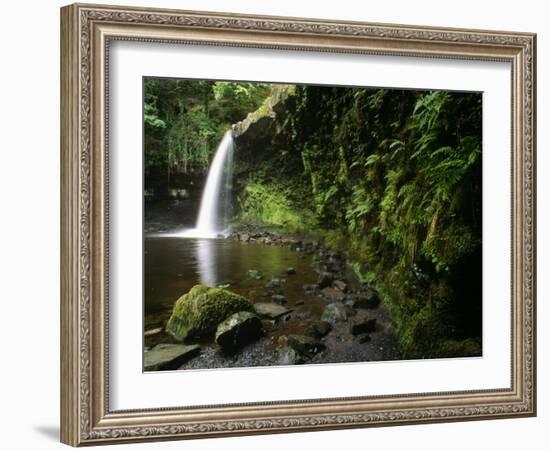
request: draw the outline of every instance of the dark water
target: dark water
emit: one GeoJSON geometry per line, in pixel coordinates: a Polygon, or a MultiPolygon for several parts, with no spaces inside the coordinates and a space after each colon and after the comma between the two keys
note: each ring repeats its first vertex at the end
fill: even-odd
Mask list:
{"type": "MultiPolygon", "coordinates": [[[[315,295],[307,295],[303,288],[304,284],[314,283],[317,279],[317,274],[312,267],[312,256],[283,247],[258,243],[247,243],[229,239],[198,239],[150,236],[145,238],[144,294],[145,330],[164,326],[170,315],[175,301],[198,283],[210,286],[229,284],[228,289],[256,302],[271,302],[269,291],[265,286],[273,277],[286,279],[281,291],[286,300],[284,306],[295,311],[295,315],[319,318],[327,302],[315,295]],[[248,270],[258,270],[262,276],[261,280],[250,279],[247,275],[248,270]],[[285,270],[292,266],[297,272],[293,275],[287,275],[285,270]],[[294,306],[299,301],[305,301],[304,305],[294,306]]],[[[300,326],[306,327],[306,321],[293,321],[277,326],[277,335],[301,332],[300,326]]],[[[170,337],[163,333],[146,338],[145,345],[149,346],[161,342],[170,342],[170,337]]]]}

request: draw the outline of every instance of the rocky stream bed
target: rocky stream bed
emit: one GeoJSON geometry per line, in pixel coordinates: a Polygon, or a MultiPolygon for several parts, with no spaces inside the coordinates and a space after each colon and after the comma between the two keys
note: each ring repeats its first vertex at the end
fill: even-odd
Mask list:
{"type": "Polygon", "coordinates": [[[321,243],[315,240],[279,235],[270,231],[240,231],[225,238],[240,246],[273,246],[286,248],[299,256],[300,268],[288,266],[277,275],[263,273],[254,267],[246,270],[243,283],[226,283],[214,289],[198,284],[182,296],[171,311],[169,319],[153,323],[147,320],[144,332],[144,369],[150,370],[199,369],[396,360],[400,358],[397,340],[393,332],[388,311],[376,292],[368,286],[360,283],[349,268],[343,255],[326,249],[321,243]],[[299,272],[309,272],[307,277],[299,272]],[[301,284],[305,279],[311,282],[301,284]]]}

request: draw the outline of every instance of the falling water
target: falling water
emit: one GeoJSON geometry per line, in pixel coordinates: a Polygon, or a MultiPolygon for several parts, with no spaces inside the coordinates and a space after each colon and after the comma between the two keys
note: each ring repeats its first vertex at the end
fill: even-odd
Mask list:
{"type": "Polygon", "coordinates": [[[229,198],[231,175],[233,147],[233,139],[231,129],[225,133],[225,134],[217,149],[209,170],[205,187],[202,194],[198,218],[195,229],[185,230],[181,235],[185,237],[208,238],[213,238],[224,234],[227,230],[227,219],[230,207],[229,198]]]}

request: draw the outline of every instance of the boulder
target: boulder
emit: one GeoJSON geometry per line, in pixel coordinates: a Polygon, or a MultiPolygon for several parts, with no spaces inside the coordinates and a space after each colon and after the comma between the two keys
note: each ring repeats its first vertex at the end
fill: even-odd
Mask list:
{"type": "Polygon", "coordinates": [[[231,315],[241,311],[253,311],[253,304],[244,297],[223,289],[209,287],[202,285],[196,285],[189,292],[178,299],[175,304],[170,318],[165,329],[177,339],[184,340],[189,338],[208,337],[213,335],[218,325],[231,315]]]}
{"type": "Polygon", "coordinates": [[[340,290],[336,288],[330,287],[326,287],[321,291],[324,297],[330,300],[335,301],[340,301],[344,300],[345,296],[345,294],[340,290]]]}
{"type": "Polygon", "coordinates": [[[304,335],[288,335],[288,346],[293,349],[301,355],[308,356],[310,357],[325,349],[325,345],[314,338],[304,335]]]}
{"type": "Polygon", "coordinates": [[[339,321],[345,321],[347,318],[347,314],[345,306],[341,303],[332,303],[327,305],[324,310],[321,317],[321,321],[329,322],[332,325],[339,321]]]}
{"type": "Polygon", "coordinates": [[[178,368],[186,361],[196,356],[200,353],[200,349],[199,345],[165,344],[159,344],[144,353],[144,371],[174,370],[178,368]]]}
{"type": "Polygon", "coordinates": [[[241,311],[230,316],[221,323],[217,328],[215,338],[216,342],[226,351],[232,352],[258,338],[263,334],[263,328],[260,319],[253,313],[246,311],[241,311]]]}
{"type": "Polygon", "coordinates": [[[331,331],[332,327],[329,322],[321,321],[316,321],[311,323],[310,323],[307,329],[306,334],[314,338],[319,339],[327,335],[331,331]]]}
{"type": "Polygon", "coordinates": [[[376,325],[376,318],[362,318],[364,319],[354,320],[350,323],[350,331],[352,335],[357,335],[365,333],[369,333],[375,331],[376,325]]]}
{"type": "Polygon", "coordinates": [[[289,267],[286,269],[286,273],[289,275],[293,275],[297,273],[296,272],[295,268],[291,267],[289,267]]]}
{"type": "Polygon", "coordinates": [[[253,305],[254,310],[259,317],[273,320],[285,315],[291,312],[292,310],[286,308],[278,304],[274,303],[268,303],[258,302],[253,305]]]}

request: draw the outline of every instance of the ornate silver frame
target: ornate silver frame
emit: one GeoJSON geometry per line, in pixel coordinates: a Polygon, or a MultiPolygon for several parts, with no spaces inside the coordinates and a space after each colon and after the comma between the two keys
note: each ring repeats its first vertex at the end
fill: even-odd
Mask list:
{"type": "Polygon", "coordinates": [[[75,4],[61,8],[61,242],[61,441],[74,446],[150,440],[191,438],[435,422],[529,416],[536,415],[536,371],[535,300],[536,296],[535,101],[536,35],[527,33],[437,28],[260,16],[75,4]],[[415,394],[380,397],[278,402],[154,410],[110,411],[108,400],[107,268],[107,158],[108,114],[106,98],[109,42],[115,39],[166,42],[184,42],[231,46],[463,59],[508,61],[512,67],[512,377],[510,389],[415,394]]]}

